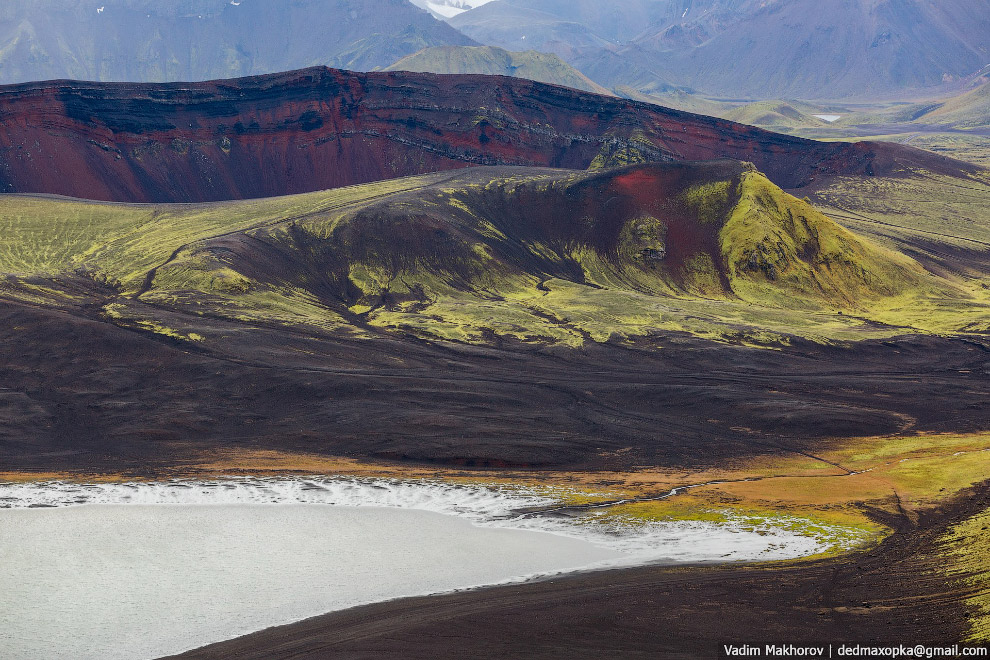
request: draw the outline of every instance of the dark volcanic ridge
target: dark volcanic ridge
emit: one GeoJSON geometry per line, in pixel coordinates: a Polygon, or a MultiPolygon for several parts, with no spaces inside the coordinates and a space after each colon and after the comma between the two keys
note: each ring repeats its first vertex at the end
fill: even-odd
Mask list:
{"type": "Polygon", "coordinates": [[[141,84],[58,81],[0,87],[0,191],[57,194],[90,199],[136,202],[190,202],[275,196],[476,165],[526,165],[582,169],[648,161],[701,160],[723,157],[752,162],[782,188],[802,188],[838,175],[882,175],[910,169],[957,172],[973,170],[973,166],[900,145],[877,143],[821,143],[653,105],[512,78],[469,75],[438,75],[401,72],[357,73],[319,67],[285,73],[202,83],[141,84]]]}

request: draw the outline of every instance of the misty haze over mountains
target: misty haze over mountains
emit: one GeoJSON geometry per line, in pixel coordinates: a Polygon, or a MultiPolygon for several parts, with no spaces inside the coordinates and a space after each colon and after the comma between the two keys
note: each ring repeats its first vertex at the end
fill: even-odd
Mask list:
{"type": "Polygon", "coordinates": [[[770,0],[633,0],[616,4],[589,0],[498,0],[452,18],[449,23],[475,40],[513,50],[528,48],[556,53],[606,88],[626,84],[646,92],[669,85],[688,87],[708,94],[744,98],[874,98],[907,90],[917,91],[955,84],[982,72],[990,62],[990,10],[982,0],[855,0],[824,0],[817,2],[770,0]]]}
{"type": "Polygon", "coordinates": [[[403,0],[168,0],[5,0],[0,6],[0,83],[66,78],[84,80],[154,82],[227,78],[324,65],[355,70],[369,70],[382,67],[425,47],[443,45],[475,45],[472,40],[403,0]]]}
{"type": "Polygon", "coordinates": [[[511,51],[537,51],[555,54],[607,89],[626,88],[649,94],[679,88],[725,98],[888,99],[903,95],[941,95],[974,87],[990,69],[990,14],[984,0],[824,0],[817,2],[770,0],[630,0],[622,3],[597,0],[354,0],[181,0],[177,2],[130,0],[7,0],[0,8],[0,83],[62,78],[108,81],[148,81],[203,80],[274,72],[319,65],[358,70],[383,69],[424,48],[438,46],[492,45],[511,51]]]}

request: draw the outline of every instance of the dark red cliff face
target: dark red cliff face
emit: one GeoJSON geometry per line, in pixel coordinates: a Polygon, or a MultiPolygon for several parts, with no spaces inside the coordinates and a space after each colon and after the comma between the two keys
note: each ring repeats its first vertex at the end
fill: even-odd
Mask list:
{"type": "Polygon", "coordinates": [[[698,160],[724,157],[750,161],[782,187],[798,188],[837,174],[882,174],[919,161],[939,158],[912,149],[883,144],[820,143],[651,105],[512,78],[469,75],[445,76],[399,72],[355,73],[320,67],[266,76],[200,83],[143,84],[50,82],[0,87],[0,192],[51,193],[99,200],[185,202],[275,196],[476,165],[531,165],[584,169],[602,152],[617,154],[633,150],[649,160],[698,160]]]}

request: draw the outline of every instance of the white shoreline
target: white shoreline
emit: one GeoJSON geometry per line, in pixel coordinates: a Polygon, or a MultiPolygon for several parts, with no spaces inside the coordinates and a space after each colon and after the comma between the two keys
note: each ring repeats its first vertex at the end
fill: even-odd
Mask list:
{"type": "Polygon", "coordinates": [[[461,485],[429,480],[410,480],[373,478],[308,476],[304,477],[249,477],[94,483],[55,481],[0,483],[0,515],[4,509],[80,506],[90,504],[129,504],[166,505],[303,504],[360,507],[380,507],[420,510],[465,518],[476,526],[537,531],[581,540],[636,556],[622,566],[667,561],[678,563],[781,560],[798,558],[826,551],[832,544],[827,527],[818,537],[812,537],[783,528],[784,520],[712,522],[705,521],[631,522],[623,524],[603,516],[604,510],[589,511],[587,516],[576,519],[517,515],[518,510],[561,505],[561,500],[523,487],[496,485],[461,485]],[[682,550],[669,556],[657,553],[658,544],[665,547],[676,546],[680,536],[702,543],[709,537],[730,541],[746,537],[750,540],[773,539],[762,552],[753,547],[723,553],[714,548],[687,554],[682,550]]]}
{"type": "MultiPolygon", "coordinates": [[[[264,531],[269,510],[276,512],[273,519],[300,520],[300,528],[285,528],[287,534],[297,533],[325,515],[304,512],[314,505],[338,509],[409,509],[458,518],[497,537],[536,548],[542,543],[528,532],[537,532],[559,538],[545,546],[550,554],[540,562],[558,567],[515,573],[530,561],[506,565],[509,577],[471,581],[468,575],[492,574],[495,565],[474,567],[478,555],[457,555],[457,548],[473,534],[431,537],[426,547],[440,548],[456,562],[458,556],[469,557],[467,565],[443,564],[453,574],[463,569],[467,584],[401,591],[407,576],[397,572],[387,585],[351,596],[339,598],[340,606],[309,607],[305,615],[267,616],[268,624],[233,628],[223,623],[224,635],[208,640],[190,635],[186,644],[168,646],[169,655],[320,615],[404,598],[433,596],[552,579],[566,575],[655,564],[704,564],[789,559],[820,553],[829,547],[827,540],[812,538],[771,524],[676,521],[662,523],[618,524],[595,513],[577,519],[514,515],[518,509],[556,505],[560,501],[516,487],[452,485],[440,482],[363,478],[291,477],[85,484],[57,481],[0,484],[0,524],[6,525],[20,516],[71,522],[77,518],[42,514],[53,509],[82,509],[81,520],[96,519],[112,526],[118,518],[142,520],[141,509],[164,511],[149,518],[167,522],[200,516],[222,526],[227,519],[245,519],[264,531]],[[113,508],[130,509],[128,517],[113,516],[113,508]],[[236,513],[224,514],[217,507],[236,507],[236,513]],[[186,513],[178,518],[172,507],[182,507],[186,513]]],[[[281,550],[277,565],[292,568],[296,550],[281,550]]],[[[348,528],[322,528],[304,538],[309,539],[348,528]]],[[[186,552],[195,553],[199,548],[186,536],[181,539],[186,552]]],[[[284,587],[259,581],[255,593],[284,587]]],[[[300,546],[300,567],[314,551],[300,546]]],[[[429,529],[464,529],[437,521],[429,529]]],[[[158,548],[144,548],[145,556],[155,559],[158,548]]],[[[0,556],[13,547],[0,539],[0,556]]],[[[244,584],[230,588],[236,593],[245,592],[244,584]]],[[[319,597],[310,593],[298,596],[304,600],[319,597]]],[[[461,579],[444,575],[440,583],[461,579]]],[[[403,522],[392,513],[383,518],[403,522]]],[[[89,592],[75,595],[85,602],[89,592]]],[[[20,559],[31,567],[34,558],[20,559]]],[[[163,556],[173,549],[163,546],[163,556]]]]}

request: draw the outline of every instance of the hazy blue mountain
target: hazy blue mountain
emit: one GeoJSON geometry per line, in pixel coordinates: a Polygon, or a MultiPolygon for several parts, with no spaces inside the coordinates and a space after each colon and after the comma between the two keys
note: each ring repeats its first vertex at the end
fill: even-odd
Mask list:
{"type": "Polygon", "coordinates": [[[448,20],[451,25],[478,42],[499,47],[511,51],[535,50],[555,54],[568,60],[573,60],[582,55],[593,57],[618,45],[598,35],[589,26],[537,9],[508,3],[503,0],[498,0],[460,14],[448,20]]]}
{"type": "MultiPolygon", "coordinates": [[[[586,26],[599,36],[615,43],[625,43],[635,39],[651,26],[671,24],[689,14],[691,5],[701,5],[687,0],[624,0],[617,2],[598,0],[501,0],[515,7],[538,10],[554,16],[562,20],[586,26]]],[[[695,9],[696,13],[700,13],[701,9],[695,9]]]]}
{"type": "Polygon", "coordinates": [[[990,61],[990,9],[985,0],[855,0],[820,0],[816,2],[759,1],[751,0],[740,5],[735,16],[723,10],[719,19],[706,14],[690,22],[668,26],[634,41],[639,49],[654,53],[656,62],[669,61],[669,80],[719,94],[737,96],[826,98],[831,97],[867,98],[942,86],[974,74],[990,61]]]}
{"type": "Polygon", "coordinates": [[[632,0],[618,4],[591,0],[498,0],[450,19],[451,24],[478,41],[506,48],[519,48],[520,33],[526,32],[527,47],[558,53],[595,81],[609,88],[625,85],[646,91],[672,85],[700,90],[708,94],[741,98],[872,98],[933,92],[959,83],[990,63],[990,12],[986,0],[820,0],[816,2],[787,0],[632,0]],[[541,13],[535,28],[521,21],[527,11],[541,13]]]}
{"type": "Polygon", "coordinates": [[[475,45],[472,40],[404,0],[5,0],[0,5],[0,83],[62,78],[108,81],[148,81],[203,80],[281,71],[321,64],[364,71],[384,66],[425,47],[441,45],[475,45]]]}

